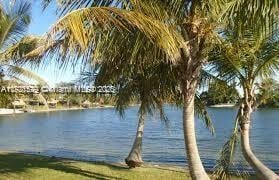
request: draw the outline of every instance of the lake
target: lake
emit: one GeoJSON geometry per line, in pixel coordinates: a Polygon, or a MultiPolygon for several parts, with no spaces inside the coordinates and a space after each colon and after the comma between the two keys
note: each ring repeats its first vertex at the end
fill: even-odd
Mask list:
{"type": "MultiPolygon", "coordinates": [[[[0,116],[0,151],[11,151],[40,154],[44,155],[96,161],[117,162],[123,162],[125,158],[128,154],[133,142],[137,125],[137,107],[132,107],[127,110],[124,119],[120,118],[116,111],[112,108],[107,108],[67,111],[0,116]]],[[[167,106],[166,113],[169,118],[169,127],[167,128],[165,123],[161,121],[158,115],[148,116],[144,132],[143,147],[143,157],[145,162],[153,164],[166,164],[184,166],[186,162],[185,157],[182,124],[182,117],[181,110],[176,108],[167,106]]],[[[252,147],[256,155],[266,164],[274,170],[279,171],[279,109],[259,109],[253,116],[251,135],[251,141],[252,147]]],[[[236,109],[232,108],[209,108],[210,114],[213,120],[216,132],[216,136],[211,136],[201,120],[196,119],[196,130],[198,143],[201,156],[204,164],[207,169],[212,169],[219,152],[222,146],[231,133],[233,125],[233,120],[236,114],[236,109]]],[[[246,166],[240,151],[236,155],[236,166],[241,169],[250,169],[246,166]]]]}

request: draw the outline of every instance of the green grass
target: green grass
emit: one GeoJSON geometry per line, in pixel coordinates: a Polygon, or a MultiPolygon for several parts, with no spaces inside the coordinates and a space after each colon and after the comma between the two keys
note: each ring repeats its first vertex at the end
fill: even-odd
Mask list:
{"type": "Polygon", "coordinates": [[[162,180],[183,179],[190,179],[188,173],[182,170],[166,169],[159,168],[153,167],[145,167],[133,169],[129,169],[125,166],[102,163],[86,162],[76,161],[64,159],[52,158],[41,156],[29,155],[10,153],[0,153],[0,179],[43,179],[65,179],[69,180],[74,179],[94,179],[105,180],[109,179],[142,180],[149,180],[158,179],[162,180]]]}
{"type": "MultiPolygon", "coordinates": [[[[89,162],[77,161],[66,159],[58,158],[54,158],[36,155],[30,155],[15,153],[0,153],[0,180],[5,179],[5,180],[32,179],[44,180],[45,179],[56,179],[58,180],[63,179],[69,180],[84,179],[88,179],[109,180],[111,179],[128,180],[180,180],[191,179],[188,171],[181,169],[183,168],[145,166],[140,168],[130,169],[123,165],[117,164],[112,164],[96,162],[89,162]]],[[[234,180],[238,180],[241,178],[235,176],[230,179],[234,180]]],[[[255,180],[255,177],[251,177],[247,179],[255,180]]]]}

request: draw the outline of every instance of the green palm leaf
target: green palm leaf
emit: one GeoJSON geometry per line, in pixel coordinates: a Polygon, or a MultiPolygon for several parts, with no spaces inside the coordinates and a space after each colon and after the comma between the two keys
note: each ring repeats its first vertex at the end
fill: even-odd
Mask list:
{"type": "Polygon", "coordinates": [[[41,46],[42,46],[43,39],[39,37],[33,36],[26,36],[18,41],[18,42],[10,46],[4,51],[0,53],[0,59],[2,63],[4,62],[11,61],[11,60],[17,63],[21,63],[26,61],[24,61],[25,56],[32,52],[33,51],[37,48],[41,46]]]}
{"type": "Polygon", "coordinates": [[[195,98],[195,112],[198,117],[203,120],[204,123],[206,128],[207,128],[212,135],[216,134],[215,133],[215,131],[213,123],[206,108],[206,106],[204,102],[202,101],[198,95],[196,95],[195,98]]]}
{"type": "Polygon", "coordinates": [[[5,65],[5,66],[7,70],[7,76],[24,76],[24,77],[29,79],[36,80],[39,84],[43,85],[47,85],[47,82],[42,78],[33,72],[21,67],[13,65],[5,65]]]}
{"type": "Polygon", "coordinates": [[[156,43],[158,47],[162,48],[168,56],[170,61],[176,61],[179,57],[179,50],[182,46],[183,38],[178,34],[172,28],[167,26],[163,23],[157,20],[138,12],[128,11],[122,10],[117,8],[107,7],[95,7],[91,8],[85,8],[73,11],[68,14],[57,22],[49,34],[49,38],[47,39],[54,40],[58,38],[63,41],[63,44],[67,45],[68,50],[66,53],[82,52],[86,52],[87,48],[94,44],[98,44],[98,34],[102,33],[106,33],[105,30],[110,30],[115,29],[119,31],[133,31],[137,30],[139,31],[148,37],[150,41],[156,43]],[[96,38],[89,38],[94,37],[96,38]]]}
{"type": "Polygon", "coordinates": [[[26,32],[28,26],[30,22],[31,6],[29,2],[25,1],[22,1],[16,0],[15,1],[12,5],[8,3],[6,3],[2,4],[4,9],[3,8],[3,13],[0,19],[0,46],[2,51],[4,50],[11,45],[15,43],[17,43],[17,41],[23,37],[26,32]]]}

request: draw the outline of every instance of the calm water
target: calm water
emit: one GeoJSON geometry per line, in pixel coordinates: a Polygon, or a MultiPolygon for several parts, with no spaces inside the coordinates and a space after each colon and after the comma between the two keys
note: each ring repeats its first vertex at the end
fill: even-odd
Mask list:
{"type": "MultiPolygon", "coordinates": [[[[123,162],[129,151],[133,141],[137,124],[137,107],[133,107],[127,110],[124,120],[120,118],[113,108],[43,113],[0,116],[0,150],[5,151],[14,151],[32,153],[38,153],[46,155],[98,161],[119,162],[123,162]]],[[[181,126],[181,110],[167,106],[166,111],[170,120],[170,127],[166,128],[165,124],[157,116],[149,117],[146,123],[143,143],[144,160],[149,163],[158,164],[162,163],[178,165],[184,165],[185,163],[183,136],[181,126]]],[[[277,172],[279,168],[279,109],[261,109],[253,114],[253,128],[251,134],[251,141],[253,149],[257,156],[277,172]]],[[[230,135],[233,124],[232,120],[236,113],[236,109],[224,108],[213,108],[209,110],[214,122],[216,132],[216,136],[211,136],[209,132],[204,128],[202,121],[196,119],[196,129],[199,147],[201,156],[206,167],[209,169],[213,167],[219,152],[227,137],[230,135]]],[[[237,164],[242,161],[241,153],[236,153],[237,164]]],[[[241,168],[245,168],[241,164],[241,168]]]]}

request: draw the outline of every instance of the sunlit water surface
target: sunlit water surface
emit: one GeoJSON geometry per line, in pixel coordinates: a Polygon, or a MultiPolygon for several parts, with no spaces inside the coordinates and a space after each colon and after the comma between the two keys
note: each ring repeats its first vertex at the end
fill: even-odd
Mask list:
{"type": "MultiPolygon", "coordinates": [[[[131,107],[126,112],[125,116],[122,120],[113,108],[94,109],[44,113],[24,114],[18,115],[0,116],[0,151],[13,151],[29,153],[39,153],[45,155],[96,161],[117,162],[123,162],[129,151],[133,142],[134,137],[137,124],[137,107],[131,107]]],[[[169,118],[169,127],[167,128],[165,123],[160,120],[159,116],[149,116],[147,120],[144,132],[143,147],[143,156],[145,162],[155,164],[168,164],[182,166],[186,164],[182,126],[182,117],[181,110],[171,107],[166,107],[166,112],[169,118]]],[[[261,109],[253,114],[253,121],[251,133],[251,141],[252,147],[255,153],[262,161],[273,169],[279,172],[279,109],[261,109]]],[[[215,165],[215,161],[222,146],[231,133],[233,125],[233,119],[236,114],[236,109],[232,108],[210,108],[209,111],[214,123],[216,135],[212,136],[205,127],[202,121],[198,119],[196,121],[196,131],[200,153],[204,164],[207,169],[211,169],[215,165]]],[[[239,168],[247,168],[239,151],[236,155],[236,163],[239,168]]]]}

